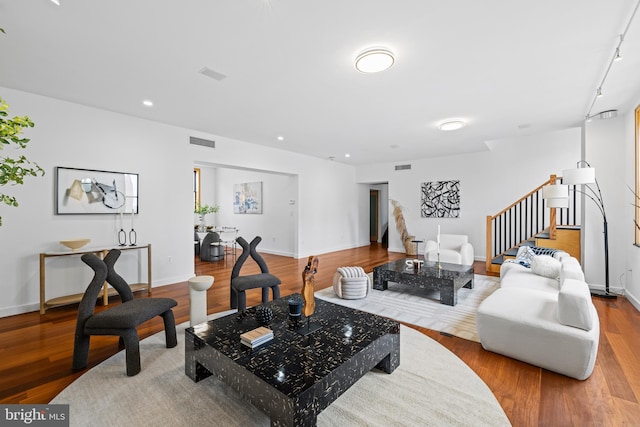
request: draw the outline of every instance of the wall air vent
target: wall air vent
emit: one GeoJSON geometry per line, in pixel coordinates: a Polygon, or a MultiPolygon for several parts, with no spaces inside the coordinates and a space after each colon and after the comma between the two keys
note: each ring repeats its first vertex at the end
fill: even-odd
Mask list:
{"type": "Polygon", "coordinates": [[[190,144],[204,146],[206,147],[215,148],[215,141],[194,137],[190,137],[190,144]]]}
{"type": "Polygon", "coordinates": [[[221,73],[211,69],[207,67],[204,67],[198,72],[206,76],[215,80],[220,81],[226,78],[227,76],[221,73]]]}
{"type": "Polygon", "coordinates": [[[396,165],[395,168],[396,171],[403,170],[409,170],[411,169],[411,165],[409,164],[405,164],[407,165],[396,165]]]}

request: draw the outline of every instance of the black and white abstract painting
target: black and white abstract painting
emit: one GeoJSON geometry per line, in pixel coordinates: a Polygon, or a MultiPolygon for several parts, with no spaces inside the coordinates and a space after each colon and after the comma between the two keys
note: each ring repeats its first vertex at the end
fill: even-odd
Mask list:
{"type": "Polygon", "coordinates": [[[444,181],[426,182],[421,184],[421,217],[426,218],[459,218],[460,210],[460,180],[452,180],[450,181],[444,181]]]}

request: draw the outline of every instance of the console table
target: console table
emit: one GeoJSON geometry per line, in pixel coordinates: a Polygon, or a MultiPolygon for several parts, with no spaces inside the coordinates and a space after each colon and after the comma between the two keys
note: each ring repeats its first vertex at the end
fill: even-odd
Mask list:
{"type": "MultiPolygon", "coordinates": [[[[46,284],[45,277],[46,270],[45,265],[46,258],[80,255],[91,253],[95,254],[102,259],[112,249],[118,249],[122,251],[147,249],[147,283],[142,283],[130,284],[132,291],[135,292],[145,290],[151,295],[152,281],[151,243],[146,245],[126,246],[116,246],[96,248],[88,248],[83,250],[71,251],[61,251],[40,253],[40,314],[45,314],[46,310],[51,307],[76,303],[82,300],[83,293],[79,294],[68,295],[46,300],[45,295],[46,284]]],[[[105,282],[102,291],[98,297],[102,297],[104,305],[108,305],[108,296],[118,294],[114,288],[108,288],[108,283],[105,282]]]]}

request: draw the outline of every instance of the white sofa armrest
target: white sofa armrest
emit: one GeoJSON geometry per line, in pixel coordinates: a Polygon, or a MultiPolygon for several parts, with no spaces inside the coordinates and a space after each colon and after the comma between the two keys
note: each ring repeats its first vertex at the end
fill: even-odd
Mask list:
{"type": "Polygon", "coordinates": [[[465,243],[463,244],[462,244],[459,250],[461,255],[462,263],[464,265],[472,265],[474,261],[474,251],[473,246],[469,243],[465,243]]]}
{"type": "Polygon", "coordinates": [[[565,279],[558,295],[557,317],[559,322],[564,325],[570,326],[588,331],[592,330],[594,320],[592,316],[592,309],[591,311],[592,302],[588,285],[583,281],[572,279],[565,279]]]}

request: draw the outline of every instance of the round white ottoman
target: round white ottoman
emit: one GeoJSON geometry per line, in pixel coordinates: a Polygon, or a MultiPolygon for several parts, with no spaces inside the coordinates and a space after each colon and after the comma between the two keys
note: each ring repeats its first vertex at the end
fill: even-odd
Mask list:
{"type": "Polygon", "coordinates": [[[190,326],[205,322],[207,318],[207,296],[206,292],[212,285],[214,281],[214,276],[195,276],[188,280],[190,291],[190,326]]]}
{"type": "Polygon", "coordinates": [[[368,294],[370,286],[369,278],[361,267],[339,267],[334,275],[333,282],[333,288],[336,295],[343,299],[358,299],[365,298],[368,294]]]}

